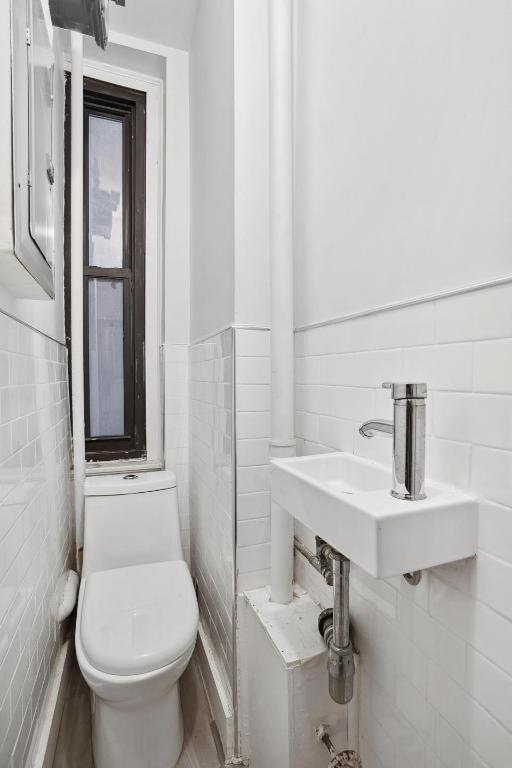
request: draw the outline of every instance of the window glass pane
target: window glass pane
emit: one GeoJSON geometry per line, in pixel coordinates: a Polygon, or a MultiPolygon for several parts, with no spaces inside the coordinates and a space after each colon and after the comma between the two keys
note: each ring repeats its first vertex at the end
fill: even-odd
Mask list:
{"type": "Polygon", "coordinates": [[[123,280],[91,278],[88,285],[89,291],[89,388],[90,414],[90,437],[124,435],[124,371],[123,336],[123,280]]]}
{"type": "Polygon", "coordinates": [[[123,202],[122,197],[123,175],[123,124],[120,120],[94,115],[89,115],[89,265],[104,267],[123,267],[123,202]]]}

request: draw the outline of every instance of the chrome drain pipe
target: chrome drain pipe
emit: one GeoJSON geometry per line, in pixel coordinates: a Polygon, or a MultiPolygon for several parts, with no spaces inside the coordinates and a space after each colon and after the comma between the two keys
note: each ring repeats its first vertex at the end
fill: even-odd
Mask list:
{"type": "Polygon", "coordinates": [[[340,704],[346,704],[350,702],[353,696],[355,669],[354,654],[350,636],[349,591],[350,561],[338,551],[331,549],[333,581],[333,609],[327,609],[321,612],[318,622],[319,632],[323,636],[328,648],[327,666],[329,679],[329,692],[332,699],[340,704]]]}
{"type": "Polygon", "coordinates": [[[329,692],[332,699],[339,704],[348,704],[353,696],[355,666],[353,649],[350,639],[349,591],[350,581],[350,560],[317,536],[316,541],[316,553],[311,552],[296,536],[294,540],[295,549],[323,576],[327,583],[333,587],[333,609],[326,609],[320,613],[318,621],[319,631],[327,644],[328,652],[327,666],[329,678],[329,692]]]}
{"type": "Polygon", "coordinates": [[[333,577],[334,602],[333,613],[333,641],[338,646],[344,648],[350,645],[349,591],[350,577],[350,561],[337,550],[332,549],[333,577]]]}
{"type": "Polygon", "coordinates": [[[323,577],[330,587],[333,583],[331,548],[320,536],[315,536],[316,544],[316,554],[309,549],[296,535],[294,538],[294,549],[299,552],[323,577]]]}

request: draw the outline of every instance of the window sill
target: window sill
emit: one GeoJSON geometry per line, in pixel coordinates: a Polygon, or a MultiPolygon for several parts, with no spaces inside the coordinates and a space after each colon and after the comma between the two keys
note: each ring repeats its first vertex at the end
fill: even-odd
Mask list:
{"type": "Polygon", "coordinates": [[[86,476],[90,476],[108,474],[121,474],[130,471],[137,470],[142,472],[147,471],[156,471],[164,469],[162,461],[149,460],[151,461],[135,459],[133,460],[97,462],[86,462],[85,471],[86,476]]]}

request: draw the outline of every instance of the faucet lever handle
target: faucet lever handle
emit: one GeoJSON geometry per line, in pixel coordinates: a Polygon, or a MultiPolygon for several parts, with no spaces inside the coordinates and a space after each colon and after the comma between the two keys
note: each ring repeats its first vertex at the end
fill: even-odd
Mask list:
{"type": "Polygon", "coordinates": [[[423,382],[411,382],[407,383],[393,382],[384,382],[381,388],[390,389],[391,391],[391,396],[393,400],[410,399],[425,399],[427,396],[427,384],[423,382]]]}

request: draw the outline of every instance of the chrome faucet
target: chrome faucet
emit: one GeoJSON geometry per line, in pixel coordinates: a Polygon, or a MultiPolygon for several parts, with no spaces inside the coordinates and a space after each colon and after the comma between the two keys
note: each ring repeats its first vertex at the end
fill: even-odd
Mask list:
{"type": "Polygon", "coordinates": [[[426,383],[384,383],[382,387],[391,389],[391,393],[394,403],[394,420],[370,420],[362,424],[359,431],[364,438],[372,438],[377,432],[393,436],[393,487],[390,494],[398,499],[417,500],[427,498],[424,490],[425,468],[425,419],[427,388],[426,383]]]}

